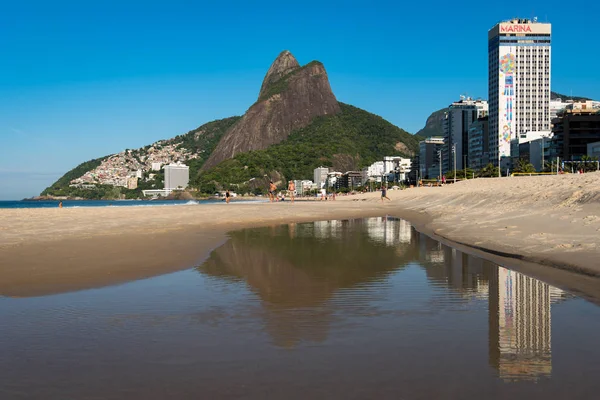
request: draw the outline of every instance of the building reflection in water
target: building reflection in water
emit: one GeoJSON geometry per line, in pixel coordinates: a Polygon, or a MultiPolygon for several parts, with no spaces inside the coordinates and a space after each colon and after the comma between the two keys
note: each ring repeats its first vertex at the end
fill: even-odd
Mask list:
{"type": "Polygon", "coordinates": [[[344,309],[358,310],[362,304],[366,307],[381,294],[381,288],[388,276],[412,264],[423,269],[430,286],[445,289],[436,295],[452,296],[451,302],[433,299],[432,305],[438,309],[456,304],[457,299],[464,304],[473,301],[488,301],[489,349],[489,363],[505,381],[534,380],[550,376],[552,371],[551,342],[551,304],[567,297],[564,292],[540,281],[446,246],[417,231],[406,221],[393,218],[383,217],[353,220],[325,221],[277,226],[233,232],[229,241],[212,253],[210,258],[197,270],[213,277],[245,282],[259,298],[266,330],[277,346],[290,348],[304,341],[321,342],[325,340],[337,313],[344,309]],[[349,298],[330,301],[342,289],[351,289],[349,298]]]}
{"type": "Polygon", "coordinates": [[[506,380],[534,380],[544,377],[550,377],[552,370],[551,345],[551,304],[564,298],[564,292],[547,284],[522,274],[499,266],[497,272],[490,283],[489,310],[489,324],[490,328],[489,349],[489,357],[491,365],[498,369],[500,377],[506,380]]]}
{"type": "Polygon", "coordinates": [[[390,218],[375,218],[355,220],[322,221],[244,230],[231,233],[230,240],[213,252],[205,263],[198,267],[199,271],[209,276],[236,281],[243,281],[259,297],[266,329],[277,346],[291,348],[303,341],[318,342],[325,340],[335,313],[343,307],[357,309],[379,296],[378,291],[368,287],[380,285],[389,274],[402,268],[409,262],[417,258],[418,249],[410,246],[411,227],[406,221],[390,218]],[[329,300],[341,289],[353,288],[361,294],[345,301],[336,301],[334,306],[329,300]]]}

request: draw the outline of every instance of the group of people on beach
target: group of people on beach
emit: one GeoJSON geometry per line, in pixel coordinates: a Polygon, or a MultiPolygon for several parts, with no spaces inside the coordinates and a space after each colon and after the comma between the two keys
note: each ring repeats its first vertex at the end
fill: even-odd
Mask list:
{"type": "MultiPolygon", "coordinates": [[[[277,197],[277,187],[272,180],[269,182],[269,186],[268,193],[270,202],[283,201],[285,198],[282,193],[281,197],[277,197]]],[[[295,182],[291,179],[288,183],[287,193],[290,198],[292,203],[294,203],[296,187],[295,189],[295,182]]]]}

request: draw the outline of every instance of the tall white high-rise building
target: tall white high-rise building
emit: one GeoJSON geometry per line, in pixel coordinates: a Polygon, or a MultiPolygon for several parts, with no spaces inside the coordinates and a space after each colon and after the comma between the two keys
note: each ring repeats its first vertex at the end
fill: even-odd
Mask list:
{"type": "Polygon", "coordinates": [[[189,167],[182,164],[179,163],[175,164],[169,164],[164,167],[164,188],[168,190],[184,189],[188,187],[189,181],[189,167]]]}
{"type": "Polygon", "coordinates": [[[329,172],[329,168],[327,167],[322,167],[322,166],[314,169],[313,178],[314,176],[314,182],[318,189],[319,188],[323,188],[327,179],[328,174],[329,172]]]}
{"type": "Polygon", "coordinates": [[[551,23],[538,23],[536,19],[514,19],[496,24],[488,33],[489,79],[489,138],[490,161],[497,165],[502,158],[502,166],[507,165],[511,152],[511,139],[519,138],[519,134],[531,131],[550,131],[550,113],[549,109],[551,90],[551,23]]]}

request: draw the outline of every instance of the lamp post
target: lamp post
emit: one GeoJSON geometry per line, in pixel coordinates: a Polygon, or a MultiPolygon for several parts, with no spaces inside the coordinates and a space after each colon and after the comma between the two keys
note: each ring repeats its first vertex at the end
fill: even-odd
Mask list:
{"type": "Polygon", "coordinates": [[[454,164],[454,183],[456,183],[456,144],[453,144],[452,147],[453,158],[454,164]]]}

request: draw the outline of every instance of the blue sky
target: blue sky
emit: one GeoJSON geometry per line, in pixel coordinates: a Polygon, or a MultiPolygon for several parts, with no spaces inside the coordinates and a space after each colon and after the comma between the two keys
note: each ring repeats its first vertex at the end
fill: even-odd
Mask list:
{"type": "Polygon", "coordinates": [[[597,74],[600,56],[590,45],[597,34],[596,27],[600,6],[597,2],[586,3],[584,10],[555,1],[534,1],[507,6],[500,3],[482,6],[446,2],[310,1],[294,2],[272,1],[101,1],[19,1],[2,2],[0,13],[0,199],[16,199],[36,195],[65,172],[83,161],[179,135],[211,120],[242,114],[256,99],[265,72],[281,50],[289,49],[302,65],[314,59],[324,62],[333,90],[339,100],[374,112],[412,133],[420,129],[431,112],[445,106],[463,94],[487,99],[487,32],[496,22],[517,16],[553,22],[552,88],[556,91],[600,99],[600,80],[597,74]]]}

